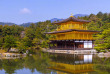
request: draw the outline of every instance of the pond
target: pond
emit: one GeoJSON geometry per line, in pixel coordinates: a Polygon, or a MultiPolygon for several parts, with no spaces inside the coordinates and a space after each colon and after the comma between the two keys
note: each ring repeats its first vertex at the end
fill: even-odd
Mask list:
{"type": "Polygon", "coordinates": [[[27,56],[23,58],[22,57],[18,58],[8,59],[10,58],[1,58],[0,61],[0,74],[110,74],[110,58],[100,58],[95,55],[87,54],[89,55],[85,55],[71,54],[73,55],[67,54],[52,54],[44,53],[40,53],[35,55],[29,56],[27,56]]]}

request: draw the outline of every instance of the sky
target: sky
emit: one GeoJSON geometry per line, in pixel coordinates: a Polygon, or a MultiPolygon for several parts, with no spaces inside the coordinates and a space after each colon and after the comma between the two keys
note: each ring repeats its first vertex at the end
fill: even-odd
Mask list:
{"type": "Polygon", "coordinates": [[[68,18],[71,14],[72,12],[75,16],[75,14],[88,14],[88,15],[92,13],[95,14],[96,14],[100,11],[104,13],[110,13],[110,0],[0,0],[0,22],[10,22],[14,23],[19,24],[30,22],[36,22],[49,20],[53,18],[59,18],[63,19],[68,18]]]}

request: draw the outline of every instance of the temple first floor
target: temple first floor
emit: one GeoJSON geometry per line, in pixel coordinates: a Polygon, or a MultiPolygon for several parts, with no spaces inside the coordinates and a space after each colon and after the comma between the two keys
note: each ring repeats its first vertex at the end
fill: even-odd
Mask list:
{"type": "Polygon", "coordinates": [[[86,49],[84,50],[93,49],[94,45],[93,46],[93,41],[91,40],[54,40],[49,43],[49,48],[52,49],[56,49],[60,50],[58,49],[67,50],[81,50],[84,49],[82,50],[86,49]]]}

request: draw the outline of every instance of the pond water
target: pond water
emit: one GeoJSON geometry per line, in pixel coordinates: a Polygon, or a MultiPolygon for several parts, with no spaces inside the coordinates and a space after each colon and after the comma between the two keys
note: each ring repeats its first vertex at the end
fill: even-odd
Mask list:
{"type": "Polygon", "coordinates": [[[19,58],[15,59],[16,58],[11,59],[7,58],[2,58],[1,56],[0,63],[0,74],[110,74],[110,58],[100,58],[95,55],[80,55],[72,54],[74,55],[66,54],[50,54],[44,53],[40,53],[32,56],[27,56],[23,58],[19,58]]]}

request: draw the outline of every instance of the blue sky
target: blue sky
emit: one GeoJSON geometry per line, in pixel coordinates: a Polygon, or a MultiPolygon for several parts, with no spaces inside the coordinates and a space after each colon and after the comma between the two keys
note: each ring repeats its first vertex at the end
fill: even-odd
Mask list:
{"type": "Polygon", "coordinates": [[[103,13],[107,12],[108,14],[110,11],[110,0],[0,0],[0,22],[14,22],[12,23],[20,24],[28,22],[35,22],[48,20],[54,18],[65,18],[69,17],[71,13],[76,14],[89,14],[93,13],[96,14],[100,11],[104,12],[103,13]]]}

